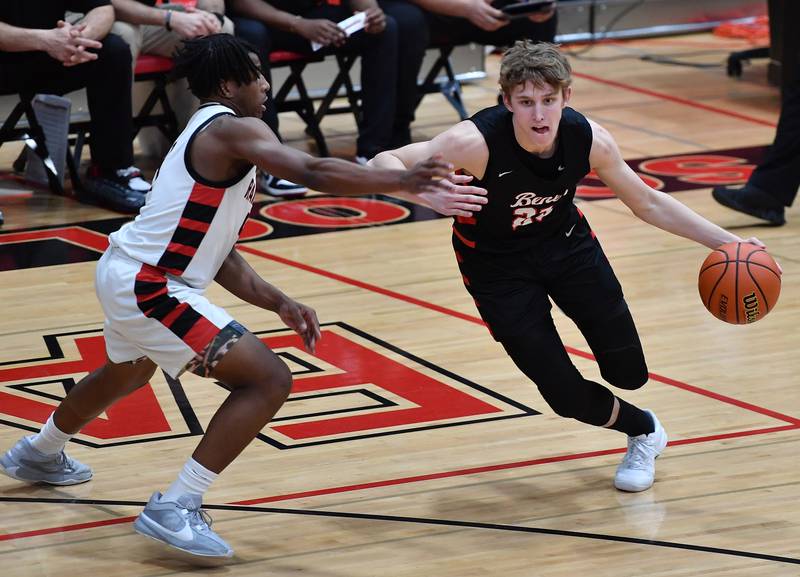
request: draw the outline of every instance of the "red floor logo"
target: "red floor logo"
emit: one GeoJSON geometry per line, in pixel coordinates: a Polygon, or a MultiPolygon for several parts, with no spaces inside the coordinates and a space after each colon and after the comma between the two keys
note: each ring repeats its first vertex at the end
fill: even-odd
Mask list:
{"type": "MultiPolygon", "coordinates": [[[[79,379],[105,362],[105,344],[100,330],[85,331],[43,336],[48,356],[0,363],[0,423],[29,431],[39,430],[60,401],[79,379]]],[[[173,390],[173,397],[178,405],[177,409],[165,412],[151,385],[147,384],[127,397],[119,401],[85,427],[74,441],[91,446],[107,446],[193,435],[201,432],[193,413],[187,409],[182,390],[173,390]],[[176,416],[171,419],[167,418],[167,412],[176,416]]]]}
{"type": "Polygon", "coordinates": [[[259,438],[279,448],[291,448],[337,442],[538,414],[536,411],[343,323],[335,323],[323,326],[323,336],[313,357],[303,352],[300,337],[287,331],[259,334],[260,338],[281,356],[294,371],[293,394],[259,438]]]}
{"type": "MultiPolygon", "coordinates": [[[[274,419],[258,436],[261,440],[282,449],[337,442],[538,414],[536,411],[343,323],[335,323],[323,326],[323,337],[314,356],[304,352],[300,337],[287,330],[259,333],[259,337],[287,362],[294,375],[293,393],[274,419]]],[[[31,431],[38,430],[64,396],[79,379],[106,361],[102,333],[96,330],[44,336],[49,356],[0,363],[0,423],[31,431]]],[[[92,446],[107,446],[158,440],[202,434],[203,430],[178,380],[159,375],[150,383],[114,405],[83,429],[76,442],[92,446]],[[153,392],[167,385],[172,395],[153,392]]]]}

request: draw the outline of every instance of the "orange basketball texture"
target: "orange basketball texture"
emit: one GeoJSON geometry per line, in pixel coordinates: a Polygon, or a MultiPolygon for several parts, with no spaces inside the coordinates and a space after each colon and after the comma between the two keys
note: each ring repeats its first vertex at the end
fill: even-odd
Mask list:
{"type": "Polygon", "coordinates": [[[778,265],[764,249],[752,244],[733,242],[721,246],[713,251],[705,260],[701,266],[698,283],[698,287],[703,304],[718,319],[733,324],[748,324],[761,320],[776,304],[779,296],[781,283],[778,265]]]}

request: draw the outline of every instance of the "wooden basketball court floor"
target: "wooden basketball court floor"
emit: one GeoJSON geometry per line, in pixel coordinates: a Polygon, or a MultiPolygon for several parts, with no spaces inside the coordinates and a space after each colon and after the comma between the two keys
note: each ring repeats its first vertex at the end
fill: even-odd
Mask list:
{"type": "MultiPolygon", "coordinates": [[[[449,219],[427,219],[296,236],[269,236],[240,245],[245,257],[266,279],[315,308],[326,327],[316,357],[303,352],[274,316],[242,303],[215,286],[210,296],[282,354],[296,375],[294,393],[277,417],[217,481],[205,498],[216,528],[237,551],[230,564],[203,570],[214,575],[412,576],[597,577],[646,576],[800,576],[800,395],[800,259],[800,209],[790,209],[784,228],[757,227],[752,219],[719,206],[709,196],[712,181],[742,181],[753,164],[718,152],[764,146],[772,141],[779,103],[777,90],[765,84],[765,63],[754,62],[739,81],[725,77],[724,68],[665,65],[639,59],[654,54],[696,64],[722,64],[729,51],[748,47],[745,42],[700,35],[600,44],[572,61],[576,72],[574,106],[612,130],[627,159],[670,157],[641,171],[677,187],[676,197],[718,224],[761,238],[785,269],[778,308],[753,326],[726,326],[705,311],[696,292],[696,273],[708,250],[638,222],[615,198],[580,202],[619,275],[637,322],[653,377],[644,388],[621,396],[658,413],[670,436],[670,445],[657,463],[656,486],[640,495],[617,492],[611,484],[626,441],[622,435],[557,418],[488,334],[461,283],[450,247],[449,219]],[[674,160],[690,153],[703,159],[674,160]]],[[[198,570],[133,533],[131,522],[151,493],[170,484],[226,392],[213,382],[186,375],[178,384],[158,375],[148,388],[111,409],[67,447],[71,455],[94,466],[95,478],[87,484],[64,488],[31,487],[0,477],[0,575],[7,577],[67,575],[167,576],[198,570]]],[[[106,239],[92,224],[119,216],[7,180],[0,181],[0,205],[7,219],[0,235],[5,260],[17,246],[55,248],[42,239],[90,256],[42,267],[35,257],[0,273],[0,445],[5,449],[24,433],[38,428],[72,381],[103,360],[102,314],[92,289],[94,262],[106,239]]],[[[427,96],[414,127],[415,139],[431,136],[457,119],[441,97],[427,96]]],[[[601,378],[580,333],[556,311],[557,324],[577,366],[590,378],[601,378]]],[[[488,81],[465,88],[466,106],[473,112],[494,102],[498,59],[491,56],[488,81]]],[[[375,203],[317,210],[316,222],[366,223],[375,203]]],[[[353,154],[353,121],[339,116],[324,121],[335,153],[353,154]]],[[[283,130],[292,146],[307,147],[299,122],[286,115],[283,130]]],[[[260,220],[261,235],[286,224],[291,208],[260,220]]],[[[0,165],[7,171],[18,149],[2,147],[0,165]]],[[[294,213],[314,213],[304,204],[294,213]]]]}

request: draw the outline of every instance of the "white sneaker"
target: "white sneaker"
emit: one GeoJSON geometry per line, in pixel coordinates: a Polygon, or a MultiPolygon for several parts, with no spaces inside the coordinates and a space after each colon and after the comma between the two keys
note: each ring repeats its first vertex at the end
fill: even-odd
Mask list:
{"type": "Polygon", "coordinates": [[[303,185],[299,184],[262,172],[259,176],[259,186],[261,190],[273,196],[290,199],[295,198],[299,198],[303,196],[307,193],[307,188],[303,185]]]}
{"type": "Polygon", "coordinates": [[[644,410],[652,417],[655,428],[653,433],[640,435],[628,438],[628,448],[622,462],[617,469],[614,482],[616,488],[623,491],[636,492],[647,490],[653,485],[655,474],[655,460],[667,445],[668,437],[666,432],[653,412],[649,410],[644,410]]]}

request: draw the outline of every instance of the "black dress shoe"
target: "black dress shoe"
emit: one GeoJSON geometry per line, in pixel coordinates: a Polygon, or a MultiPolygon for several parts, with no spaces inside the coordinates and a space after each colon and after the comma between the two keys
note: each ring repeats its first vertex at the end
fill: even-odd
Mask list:
{"type": "Polygon", "coordinates": [[[784,207],[778,201],[759,189],[746,185],[742,188],[716,187],[712,190],[712,197],[722,205],[732,209],[766,221],[775,226],[785,225],[784,207]]]}

